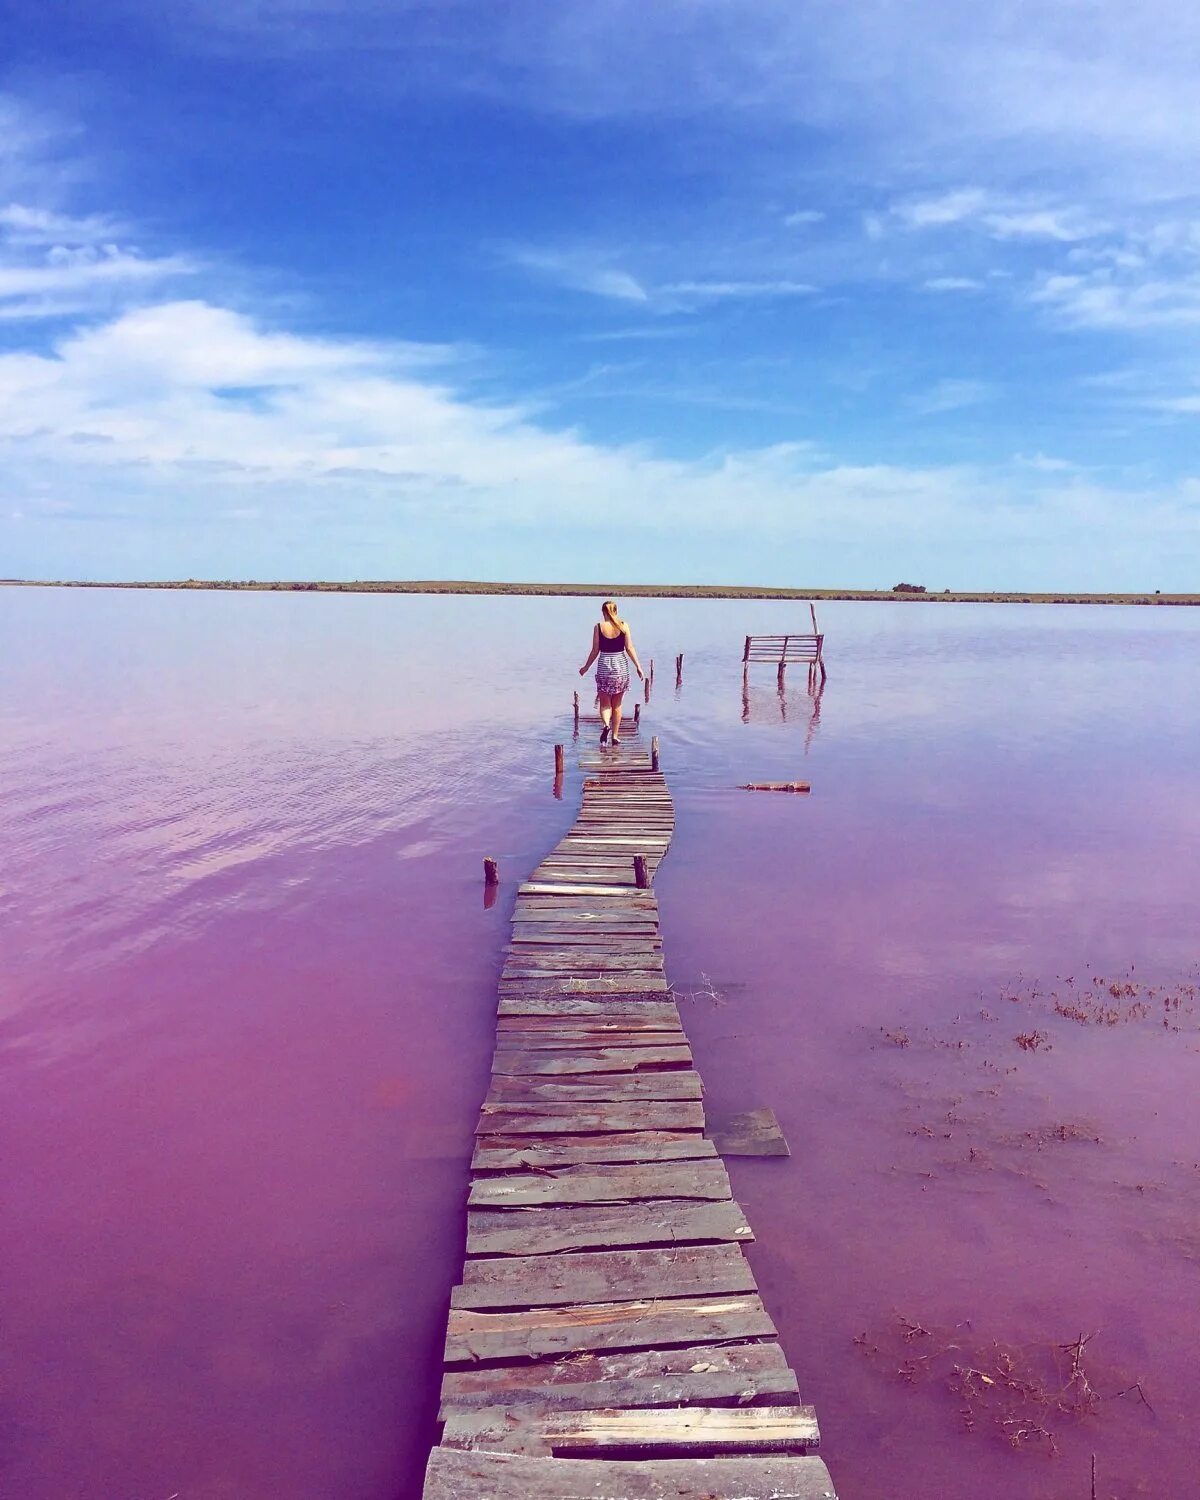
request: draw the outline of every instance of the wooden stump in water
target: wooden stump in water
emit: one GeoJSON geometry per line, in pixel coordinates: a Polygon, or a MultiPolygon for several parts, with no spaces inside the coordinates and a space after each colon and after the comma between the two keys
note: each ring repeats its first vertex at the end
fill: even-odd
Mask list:
{"type": "Polygon", "coordinates": [[[633,862],[636,888],[646,889],[650,887],[650,880],[645,856],[639,854],[634,856],[633,862]]]}
{"type": "Polygon", "coordinates": [[[485,857],[483,861],[485,885],[490,886],[494,886],[499,884],[499,870],[497,860],[485,857]]]}
{"type": "Polygon", "coordinates": [[[659,741],[657,736],[653,736],[651,742],[651,771],[658,772],[660,768],[660,764],[659,741]]]}
{"type": "Polygon", "coordinates": [[[556,744],[554,747],[554,754],[555,772],[556,778],[561,777],[564,773],[564,748],[562,744],[556,744]]]}

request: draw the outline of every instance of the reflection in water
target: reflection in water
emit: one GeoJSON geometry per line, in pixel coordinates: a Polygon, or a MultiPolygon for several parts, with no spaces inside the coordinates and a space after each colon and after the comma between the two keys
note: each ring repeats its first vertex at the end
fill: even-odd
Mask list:
{"type": "MultiPolygon", "coordinates": [[[[25,1500],[110,1500],[113,1495],[368,1500],[413,1494],[433,1425],[445,1301],[460,1263],[465,1165],[493,1038],[495,984],[513,891],[570,824],[581,781],[570,757],[556,796],[545,798],[545,746],[573,732],[577,658],[558,651],[594,614],[593,601],[1,590],[0,1075],[8,1136],[0,1260],[15,1381],[6,1393],[7,1490],[25,1500]],[[505,883],[476,894],[483,852],[501,860],[505,883]],[[436,662],[403,649],[414,637],[440,641],[436,662]]],[[[1200,1054],[1181,1007],[1163,1009],[1195,962],[1192,891],[1200,884],[1200,798],[1192,762],[1200,721],[1200,616],[1188,611],[827,605],[824,626],[837,645],[836,692],[735,688],[743,634],[787,629],[786,604],[642,601],[639,634],[660,653],[687,649],[689,689],[655,699],[642,731],[659,735],[680,823],[659,877],[667,959],[714,1112],[773,1107],[798,1156],[730,1167],[757,1234],[753,1266],[822,1425],[841,1490],[862,1500],[921,1493],[1033,1500],[1087,1493],[1084,1465],[1095,1448],[1106,1494],[1188,1495],[1200,1401],[1180,1309],[1194,1303],[1200,1192],[1191,1145],[1200,1126],[1200,1054]],[[1096,1328],[1087,1366],[1141,1381],[1156,1418],[1134,1397],[1104,1402],[1102,1422],[1054,1434],[1062,1456],[1053,1466],[963,1423],[937,1360],[926,1382],[877,1368],[853,1341],[884,1329],[949,1331],[969,1320],[963,1348],[995,1379],[995,1350],[1061,1347],[1096,1328]],[[745,797],[737,782],[793,778],[803,748],[814,798],[745,797]],[[1139,679],[1139,715],[1124,713],[1122,682],[1139,679]]]]}
{"type": "MultiPolygon", "coordinates": [[[[804,708],[806,726],[804,744],[804,754],[809,754],[820,723],[821,703],[827,680],[826,676],[819,674],[814,666],[808,666],[804,708]]],[[[775,695],[780,722],[788,723],[790,700],[783,668],[777,672],[777,682],[775,695]]],[[[741,721],[744,725],[750,722],[752,709],[752,699],[748,668],[743,666],[741,697],[741,721]]]]}

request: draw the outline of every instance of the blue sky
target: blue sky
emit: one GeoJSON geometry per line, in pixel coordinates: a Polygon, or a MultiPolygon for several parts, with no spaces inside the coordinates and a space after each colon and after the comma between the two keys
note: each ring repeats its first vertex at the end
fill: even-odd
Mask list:
{"type": "Polygon", "coordinates": [[[1200,588],[1200,12],[1181,0],[954,3],[886,0],[553,0],[341,0],[110,0],[89,10],[55,0],[3,0],[0,45],[0,575],[49,577],[458,577],[880,586],[1200,588]]]}

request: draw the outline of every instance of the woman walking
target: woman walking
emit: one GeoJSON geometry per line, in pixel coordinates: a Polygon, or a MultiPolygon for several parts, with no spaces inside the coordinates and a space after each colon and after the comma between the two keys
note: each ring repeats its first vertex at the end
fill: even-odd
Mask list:
{"type": "Polygon", "coordinates": [[[616,602],[610,599],[604,602],[600,621],[594,628],[590,654],[580,670],[580,676],[585,676],[593,662],[597,661],[596,682],[602,728],[599,744],[604,745],[612,734],[612,744],[618,745],[622,713],[622,699],[629,686],[629,660],[634,664],[639,680],[645,677],[634,647],[628,625],[619,617],[616,602]]]}

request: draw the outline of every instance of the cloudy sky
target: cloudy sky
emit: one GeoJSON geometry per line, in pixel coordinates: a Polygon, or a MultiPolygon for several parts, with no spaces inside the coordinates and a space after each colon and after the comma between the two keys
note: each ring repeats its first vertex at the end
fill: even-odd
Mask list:
{"type": "Polygon", "coordinates": [[[1200,9],[1184,0],[994,0],[439,0],[104,0],[5,0],[0,38],[0,575],[48,577],[462,577],[888,586],[903,578],[938,587],[1200,588],[1200,9]]]}

